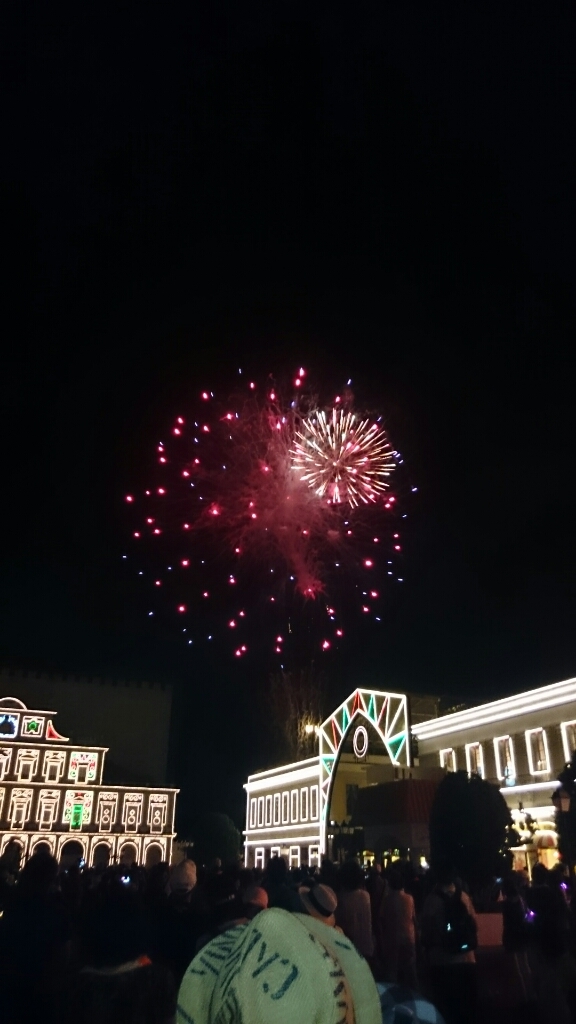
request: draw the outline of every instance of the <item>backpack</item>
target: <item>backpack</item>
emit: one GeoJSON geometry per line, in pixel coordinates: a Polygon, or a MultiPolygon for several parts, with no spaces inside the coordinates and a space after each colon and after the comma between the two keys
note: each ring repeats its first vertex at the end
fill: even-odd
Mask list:
{"type": "Polygon", "coordinates": [[[475,950],[477,946],[477,927],[476,922],[461,899],[461,893],[457,891],[452,897],[441,893],[441,898],[444,904],[444,919],[442,935],[442,948],[448,953],[453,955],[465,953],[475,950]]]}

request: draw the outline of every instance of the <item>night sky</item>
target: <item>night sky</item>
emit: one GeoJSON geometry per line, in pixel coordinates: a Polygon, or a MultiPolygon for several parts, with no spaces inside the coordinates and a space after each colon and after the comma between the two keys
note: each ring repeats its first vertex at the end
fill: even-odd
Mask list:
{"type": "Polygon", "coordinates": [[[306,365],[320,381],[353,378],[358,396],[379,407],[419,489],[404,532],[404,586],[388,601],[385,627],[372,644],[353,642],[327,672],[334,704],[360,683],[434,694],[470,703],[575,675],[576,517],[574,395],[576,15],[567,3],[449,3],[265,4],[248,6],[236,1],[216,7],[189,4],[12,6],[4,33],[4,288],[10,304],[0,378],[4,461],[0,659],[6,666],[173,682],[177,712],[171,754],[171,780],[185,789],[189,812],[208,800],[200,781],[208,763],[213,780],[209,803],[240,817],[244,775],[272,757],[263,708],[264,666],[190,651],[145,620],[121,560],[129,530],[122,496],[146,474],[158,436],[190,394],[217,382],[237,364],[262,374],[306,365]]]}

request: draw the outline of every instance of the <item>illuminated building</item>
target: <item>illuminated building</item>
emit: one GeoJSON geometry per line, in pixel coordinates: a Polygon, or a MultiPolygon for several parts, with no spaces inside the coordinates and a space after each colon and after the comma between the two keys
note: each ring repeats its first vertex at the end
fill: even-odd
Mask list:
{"type": "Polygon", "coordinates": [[[53,723],[55,712],[30,710],[17,698],[0,699],[0,855],[10,841],[17,841],[25,858],[42,848],[58,858],[83,859],[88,865],[136,861],[150,866],[162,860],[170,860],[173,839],[176,790],[165,788],[114,786],[102,784],[107,747],[76,745],[57,731],[53,723]]]}
{"type": "Polygon", "coordinates": [[[438,779],[447,771],[463,770],[477,773],[500,788],[524,841],[515,852],[516,867],[539,860],[549,865],[557,858],[557,839],[552,795],[559,786],[557,775],[576,747],[576,678],[449,714],[410,722],[410,702],[407,695],[358,689],[318,727],[319,752],[313,758],[250,775],[246,784],[245,862],[262,866],[275,853],[286,857],[291,865],[312,864],[331,852],[331,823],[351,821],[350,797],[357,789],[407,779],[438,779]],[[528,829],[526,815],[532,820],[528,829]]]}

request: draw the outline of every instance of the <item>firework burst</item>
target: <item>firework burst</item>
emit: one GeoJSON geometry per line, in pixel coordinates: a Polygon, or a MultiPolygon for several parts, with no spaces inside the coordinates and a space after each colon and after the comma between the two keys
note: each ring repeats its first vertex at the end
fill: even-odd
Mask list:
{"type": "Polygon", "coordinates": [[[378,424],[366,419],[360,420],[355,414],[340,408],[334,408],[327,414],[321,410],[303,420],[302,427],[295,430],[295,442],[292,450],[293,466],[302,481],[308,484],[318,497],[335,504],[347,503],[354,509],[362,502],[366,504],[373,502],[390,486],[389,478],[396,464],[395,458],[385,432],[378,424]]]}
{"type": "Polygon", "coordinates": [[[325,408],[302,388],[305,371],[301,368],[286,399],[277,385],[258,386],[255,380],[223,405],[212,391],[204,390],[190,416],[178,416],[171,427],[171,440],[157,442],[157,481],[140,495],[126,495],[134,519],[133,538],[137,548],[130,558],[149,593],[150,616],[177,615],[184,640],[189,644],[226,641],[237,658],[262,645],[284,660],[289,646],[327,651],[343,640],[347,620],[359,615],[362,620],[381,622],[381,590],[387,581],[399,579],[397,564],[401,548],[396,523],[396,498],[390,491],[391,474],[400,461],[379,421],[352,411],[349,392],[342,408],[339,396],[325,408]]]}

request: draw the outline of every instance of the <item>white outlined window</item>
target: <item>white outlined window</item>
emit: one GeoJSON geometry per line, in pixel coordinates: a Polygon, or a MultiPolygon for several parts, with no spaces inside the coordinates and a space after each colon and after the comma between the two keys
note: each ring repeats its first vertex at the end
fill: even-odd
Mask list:
{"type": "Polygon", "coordinates": [[[550,766],[548,746],[546,733],[543,728],[530,729],[525,732],[526,740],[528,759],[530,773],[533,775],[546,774],[550,771],[550,766]]]}
{"type": "Polygon", "coordinates": [[[290,868],[300,868],[301,862],[301,853],[300,846],[289,846],[289,864],[290,868]]]}
{"type": "Polygon", "coordinates": [[[265,847],[257,847],[255,850],[255,867],[258,868],[264,869],[265,865],[265,847]]]}
{"type": "Polygon", "coordinates": [[[0,748],[0,779],[5,778],[9,772],[13,748],[0,748]]]}
{"type": "Polygon", "coordinates": [[[60,790],[41,790],[38,803],[37,816],[40,831],[50,831],[54,823],[57,819],[60,794],[60,790]]]}
{"type": "Polygon", "coordinates": [[[494,738],[494,747],[496,771],[497,778],[501,781],[508,781],[516,778],[516,771],[513,744],[512,738],[508,735],[494,738]]]}
{"type": "Polygon", "coordinates": [[[274,794],[273,807],[273,825],[279,825],[281,820],[281,798],[279,793],[274,794]]]}
{"type": "Polygon", "coordinates": [[[150,832],[155,834],[162,833],[166,823],[168,811],[168,795],[151,793],[148,800],[147,823],[150,829],[150,832]]]}
{"type": "Polygon", "coordinates": [[[98,798],[96,821],[98,823],[100,832],[111,832],[116,821],[118,802],[118,793],[114,791],[104,791],[99,793],[98,798]]]}
{"type": "Polygon", "coordinates": [[[311,820],[318,820],[318,786],[316,785],[310,787],[310,816],[311,820]]]}
{"type": "Polygon", "coordinates": [[[267,827],[272,825],[272,795],[267,795],[265,799],[265,824],[267,827]]]}
{"type": "Polygon", "coordinates": [[[300,789],[300,819],[303,823],[308,820],[308,787],[300,789]]]}
{"type": "Polygon", "coordinates": [[[289,824],[290,800],[289,791],[282,792],[282,824],[289,824]]]}
{"type": "Polygon", "coordinates": [[[262,828],[264,825],[264,797],[258,797],[258,811],[257,822],[258,828],[262,828]]]}
{"type": "Polygon", "coordinates": [[[31,803],[32,805],[33,790],[14,788],[11,794],[11,802],[9,816],[12,830],[22,830],[30,817],[31,803]]]}
{"type": "Polygon", "coordinates": [[[308,853],[309,859],[308,863],[311,868],[314,864],[320,866],[320,849],[319,845],[310,845],[308,853]]]}
{"type": "Polygon", "coordinates": [[[47,751],[44,758],[43,771],[44,780],[47,782],[58,783],[63,774],[64,770],[66,754],[64,751],[47,751]]]}
{"type": "Polygon", "coordinates": [[[270,856],[273,857],[280,857],[281,855],[281,847],[279,846],[273,846],[270,850],[270,856]]]}
{"type": "Polygon", "coordinates": [[[298,822],[299,798],[298,790],[291,790],[291,822],[294,823],[298,822]]]}
{"type": "Polygon", "coordinates": [[[35,775],[38,762],[39,751],[31,749],[19,749],[17,755],[16,772],[19,781],[31,781],[35,775]]]}
{"type": "Polygon", "coordinates": [[[456,765],[456,751],[452,748],[446,748],[440,751],[440,766],[448,772],[454,772],[457,770],[456,765]]]}
{"type": "Polygon", "coordinates": [[[576,751],[576,721],[561,722],[561,728],[563,748],[565,760],[566,762],[570,762],[574,751],[576,751]]]}
{"type": "Polygon", "coordinates": [[[250,829],[254,829],[256,826],[257,802],[256,798],[251,798],[250,803],[250,829]]]}
{"type": "Polygon", "coordinates": [[[122,816],[122,822],[127,833],[137,833],[139,828],[142,817],[143,805],[143,793],[125,793],[124,798],[122,816]]]}
{"type": "Polygon", "coordinates": [[[466,744],[465,750],[466,754],[466,762],[468,774],[477,774],[484,778],[484,763],[482,745],[478,742],[474,743],[466,744]]]}

